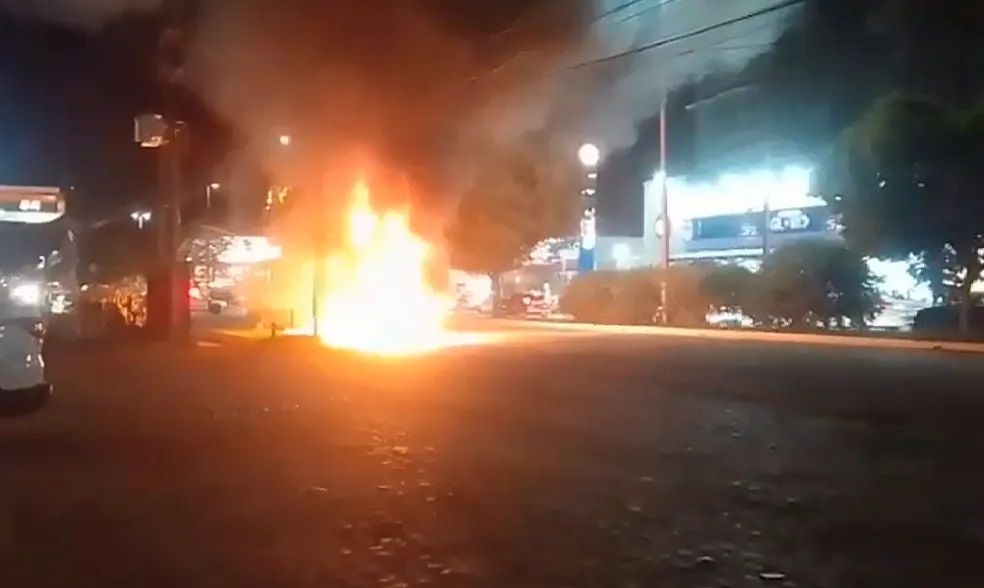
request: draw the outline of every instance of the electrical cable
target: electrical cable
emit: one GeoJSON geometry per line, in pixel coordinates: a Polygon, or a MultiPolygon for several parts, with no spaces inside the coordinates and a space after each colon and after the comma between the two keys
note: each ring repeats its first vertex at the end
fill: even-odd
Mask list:
{"type": "Polygon", "coordinates": [[[597,65],[607,64],[695,37],[776,12],[797,6],[806,2],[808,0],[785,0],[768,7],[737,17],[702,27],[696,30],[671,36],[660,40],[633,48],[619,53],[569,66],[569,69],[575,70],[597,65]]]}

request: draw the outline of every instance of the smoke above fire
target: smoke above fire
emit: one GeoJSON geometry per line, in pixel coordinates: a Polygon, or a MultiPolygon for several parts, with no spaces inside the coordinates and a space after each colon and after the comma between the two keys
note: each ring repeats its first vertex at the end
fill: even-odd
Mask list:
{"type": "Polygon", "coordinates": [[[603,77],[607,83],[597,84],[588,126],[609,151],[630,144],[635,140],[637,122],[657,113],[661,101],[667,92],[687,81],[709,73],[738,70],[755,57],[767,51],[786,28],[795,9],[778,11],[692,36],[686,35],[776,5],[775,0],[745,0],[741,2],[723,2],[716,0],[597,0],[597,18],[592,25],[589,43],[584,46],[579,61],[590,61],[621,53],[629,53],[662,40],[682,37],[686,38],[612,62],[596,66],[596,76],[603,77]]]}
{"type": "Polygon", "coordinates": [[[299,146],[316,144],[348,151],[354,145],[374,151],[379,158],[409,169],[426,170],[467,150],[461,142],[508,140],[531,126],[542,126],[546,120],[527,120],[527,105],[541,106],[560,96],[546,91],[550,72],[579,46],[591,8],[587,1],[579,14],[570,0],[448,2],[444,0],[406,0],[402,2],[314,2],[299,0],[214,0],[202,6],[190,53],[192,82],[211,104],[246,131],[258,151],[275,167],[289,168],[273,138],[283,131],[297,135],[299,146]]]}
{"type": "MultiPolygon", "coordinates": [[[[737,68],[770,47],[788,20],[789,12],[778,12],[595,67],[576,69],[572,66],[706,27],[770,5],[775,0],[749,0],[723,3],[719,0],[396,0],[387,2],[303,0],[204,0],[198,3],[190,40],[187,80],[209,103],[250,137],[253,151],[278,175],[294,177],[317,166],[305,145],[323,145],[316,156],[323,161],[332,158],[331,148],[349,151],[355,145],[403,168],[442,175],[469,169],[488,143],[519,142],[527,131],[546,129],[573,147],[586,139],[600,144],[607,152],[634,142],[636,122],[654,114],[664,93],[688,78],[714,69],[737,68]],[[285,133],[294,136],[298,149],[288,158],[276,138],[285,133]]],[[[0,8],[81,27],[93,27],[125,12],[159,9],[164,0],[0,0],[0,8]]]]}
{"type": "Polygon", "coordinates": [[[70,26],[88,29],[95,29],[110,19],[129,12],[145,12],[157,10],[161,7],[163,0],[0,0],[0,8],[16,15],[41,19],[70,26]]]}

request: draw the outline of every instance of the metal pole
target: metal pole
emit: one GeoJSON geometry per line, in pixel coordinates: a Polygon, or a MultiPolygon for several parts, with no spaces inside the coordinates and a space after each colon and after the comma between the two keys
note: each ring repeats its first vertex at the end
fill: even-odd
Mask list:
{"type": "Polygon", "coordinates": [[[663,231],[662,240],[662,277],[660,287],[662,309],[661,318],[664,325],[669,323],[669,305],[668,286],[670,262],[671,225],[669,217],[669,211],[667,181],[667,123],[666,119],[667,109],[667,99],[665,94],[661,104],[659,120],[660,179],[662,227],[663,231]]]}
{"type": "Polygon", "coordinates": [[[316,248],[312,263],[312,288],[311,292],[312,296],[311,300],[312,308],[312,334],[317,338],[320,334],[319,322],[320,314],[319,310],[320,294],[320,282],[322,278],[320,268],[322,262],[318,258],[319,251],[316,248]]]}
{"type": "Polygon", "coordinates": [[[181,288],[178,283],[180,273],[178,269],[178,255],[180,240],[180,219],[181,151],[181,145],[184,139],[184,134],[178,125],[178,120],[171,119],[175,129],[171,132],[172,142],[165,146],[162,153],[167,161],[168,185],[168,214],[166,223],[168,228],[168,250],[169,280],[172,294],[169,298],[170,308],[170,324],[169,331],[173,339],[180,333],[181,317],[180,313],[182,306],[179,302],[178,297],[187,287],[181,288]]]}
{"type": "Polygon", "coordinates": [[[321,334],[319,324],[322,293],[326,276],[327,240],[328,230],[324,199],[328,189],[328,179],[327,174],[321,182],[311,182],[316,187],[313,196],[315,214],[314,225],[312,281],[312,327],[314,336],[318,338],[321,334]]]}

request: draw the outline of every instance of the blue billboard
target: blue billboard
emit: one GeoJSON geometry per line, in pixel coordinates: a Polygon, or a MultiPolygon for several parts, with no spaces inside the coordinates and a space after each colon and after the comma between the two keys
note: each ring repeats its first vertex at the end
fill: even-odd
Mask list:
{"type": "Polygon", "coordinates": [[[759,211],[699,218],[683,221],[677,234],[685,254],[692,254],[716,251],[761,248],[765,237],[773,247],[791,239],[813,236],[837,236],[841,229],[838,217],[830,212],[827,206],[808,207],[772,210],[767,213],[759,211]]]}

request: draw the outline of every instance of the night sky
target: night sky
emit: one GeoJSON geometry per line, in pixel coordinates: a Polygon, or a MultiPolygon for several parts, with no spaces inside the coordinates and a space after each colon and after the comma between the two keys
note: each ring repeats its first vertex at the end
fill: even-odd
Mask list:
{"type": "MultiPolygon", "coordinates": [[[[231,174],[230,166],[259,164],[273,176],[299,173],[269,153],[269,139],[286,130],[297,137],[309,157],[327,158],[333,144],[360,142],[394,164],[432,180],[443,172],[436,163],[452,141],[459,125],[491,92],[483,77],[521,49],[534,49],[546,61],[576,39],[585,19],[569,2],[478,0],[466,3],[443,0],[365,3],[288,0],[211,0],[197,4],[187,23],[187,87],[182,113],[192,126],[193,147],[187,175],[190,185],[204,185],[217,173],[231,174]]],[[[158,12],[161,1],[53,0],[30,2],[0,0],[18,13],[0,12],[0,124],[4,130],[4,155],[0,159],[0,182],[75,186],[74,212],[90,216],[153,198],[156,166],[153,153],[134,147],[132,116],[155,107],[161,95],[155,79],[155,46],[162,22],[158,12]]],[[[534,63],[514,75],[534,77],[543,67],[534,63]]]]}
{"type": "MultiPolygon", "coordinates": [[[[641,181],[652,168],[651,136],[636,140],[636,124],[655,113],[658,95],[711,62],[737,64],[764,50],[780,29],[781,16],[664,51],[656,51],[617,67],[570,72],[569,65],[711,22],[730,15],[706,12],[706,0],[670,3],[658,10],[644,2],[600,20],[595,16],[622,5],[621,0],[398,0],[372,2],[307,0],[205,0],[188,3],[186,87],[181,110],[192,129],[192,148],[185,175],[191,191],[234,175],[247,175],[255,182],[302,183],[338,153],[356,146],[371,151],[390,168],[404,171],[425,187],[424,206],[442,207],[482,142],[514,140],[528,130],[550,127],[573,144],[586,139],[600,143],[610,157],[600,179],[615,232],[634,234],[641,181]],[[284,131],[296,136],[298,148],[286,158],[274,139],[284,131]],[[737,41],[749,48],[704,57],[693,48],[729,46],[737,41]],[[674,68],[653,67],[674,56],[674,68]],[[643,146],[625,155],[620,150],[637,143],[643,146]]],[[[161,0],[0,0],[0,7],[16,8],[18,14],[0,13],[0,125],[4,130],[4,153],[0,160],[0,182],[72,185],[74,213],[94,218],[155,197],[155,155],[132,144],[132,116],[156,108],[161,96],[155,75],[156,42],[162,25],[161,0]]],[[[223,194],[235,207],[242,194],[223,194]]],[[[675,136],[686,136],[687,128],[675,127],[675,136]]]]}

